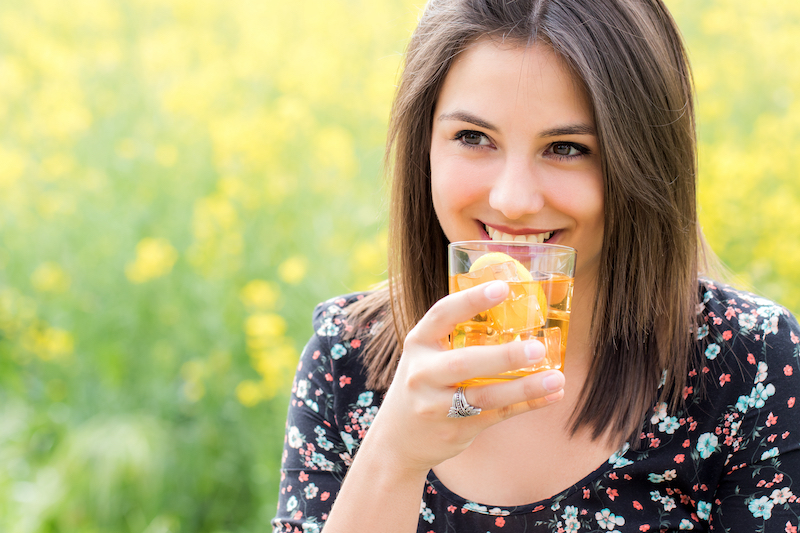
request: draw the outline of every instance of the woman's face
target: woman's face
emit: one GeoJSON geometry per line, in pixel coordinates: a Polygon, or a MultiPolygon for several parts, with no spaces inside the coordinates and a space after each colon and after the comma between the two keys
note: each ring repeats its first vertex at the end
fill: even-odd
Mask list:
{"type": "Polygon", "coordinates": [[[517,47],[482,39],[457,57],[445,79],[434,113],[430,159],[433,202],[437,216],[445,234],[451,242],[465,240],[522,240],[566,245],[575,248],[579,254],[575,277],[582,280],[596,273],[603,241],[604,203],[600,153],[591,108],[585,93],[556,55],[546,46],[517,47]]]}

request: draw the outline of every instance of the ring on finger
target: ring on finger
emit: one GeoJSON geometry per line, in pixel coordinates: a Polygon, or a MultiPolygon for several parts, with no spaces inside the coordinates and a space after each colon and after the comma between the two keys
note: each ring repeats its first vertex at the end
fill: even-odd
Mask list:
{"type": "Polygon", "coordinates": [[[463,418],[477,415],[481,413],[481,408],[475,407],[468,403],[464,394],[465,388],[464,386],[459,386],[453,396],[453,401],[446,417],[453,418],[463,418]]]}

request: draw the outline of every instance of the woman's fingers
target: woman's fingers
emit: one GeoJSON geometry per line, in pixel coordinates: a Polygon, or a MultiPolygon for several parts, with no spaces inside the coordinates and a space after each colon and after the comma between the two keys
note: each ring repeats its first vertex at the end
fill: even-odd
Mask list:
{"type": "Polygon", "coordinates": [[[494,376],[508,371],[512,371],[535,366],[544,360],[546,356],[545,346],[537,339],[486,346],[471,346],[441,353],[430,364],[436,366],[436,374],[447,377],[451,384],[462,382],[472,378],[494,376]]]}
{"type": "Polygon", "coordinates": [[[497,280],[452,294],[436,302],[417,325],[409,332],[405,342],[418,343],[422,345],[439,347],[439,339],[451,334],[457,324],[467,321],[476,315],[497,305],[505,299],[509,291],[507,283],[497,280]]]}
{"type": "Polygon", "coordinates": [[[520,412],[543,406],[561,399],[565,382],[564,376],[559,370],[549,370],[536,373],[520,378],[499,383],[479,386],[469,386],[465,388],[465,396],[469,404],[480,408],[484,411],[500,411],[500,418],[506,418],[520,412]]]}

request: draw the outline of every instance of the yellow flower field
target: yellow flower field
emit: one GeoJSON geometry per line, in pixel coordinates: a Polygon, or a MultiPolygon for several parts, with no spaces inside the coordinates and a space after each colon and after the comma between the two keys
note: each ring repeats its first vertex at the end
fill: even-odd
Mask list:
{"type": "MultiPolygon", "coordinates": [[[[275,508],[287,397],[299,352],[309,335],[312,306],[331,296],[367,288],[385,277],[386,192],[381,163],[387,117],[404,46],[422,3],[397,0],[307,0],[303,2],[184,0],[70,0],[5,0],[0,7],[0,298],[0,531],[15,533],[228,533],[265,531],[275,508]]],[[[687,40],[694,66],[699,106],[701,220],[708,239],[740,284],[800,312],[800,151],[800,39],[800,3],[776,0],[768,7],[743,0],[669,0],[687,40]]]]}

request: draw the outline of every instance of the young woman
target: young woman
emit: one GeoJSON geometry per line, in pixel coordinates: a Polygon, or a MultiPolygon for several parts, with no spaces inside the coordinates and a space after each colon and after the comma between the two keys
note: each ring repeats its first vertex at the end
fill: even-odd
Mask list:
{"type": "Polygon", "coordinates": [[[516,531],[656,531],[661,530],[796,531],[799,509],[794,481],[800,474],[800,418],[793,412],[799,384],[800,329],[794,317],[774,303],[700,277],[709,257],[698,228],[695,201],[696,159],[691,77],[683,45],[672,19],[660,0],[431,0],[411,41],[392,116],[389,146],[394,181],[389,281],[385,289],[333,299],[316,307],[313,337],[302,354],[292,393],[284,455],[280,501],[273,531],[375,532],[516,531]],[[538,341],[448,350],[444,341],[455,325],[500,302],[509,291],[499,280],[447,297],[446,245],[450,242],[475,239],[544,241],[574,247],[579,252],[565,372],[547,371],[505,383],[457,389],[456,383],[476,376],[521,368],[544,356],[538,341]],[[457,418],[447,417],[455,397],[466,405],[457,418]]]}

